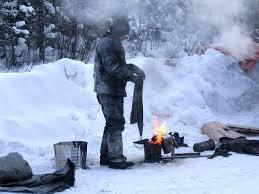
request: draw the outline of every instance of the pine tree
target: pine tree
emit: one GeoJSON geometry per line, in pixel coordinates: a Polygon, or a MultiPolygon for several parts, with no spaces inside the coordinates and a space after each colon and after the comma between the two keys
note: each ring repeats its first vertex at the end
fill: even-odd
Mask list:
{"type": "Polygon", "coordinates": [[[28,42],[30,38],[31,32],[30,34],[31,29],[30,26],[32,17],[34,14],[34,10],[30,4],[27,0],[7,0],[3,1],[1,10],[2,14],[2,18],[1,27],[3,29],[3,33],[1,33],[1,42],[5,42],[4,51],[7,64],[11,67],[17,67],[22,65],[27,60],[28,50],[28,42]]]}

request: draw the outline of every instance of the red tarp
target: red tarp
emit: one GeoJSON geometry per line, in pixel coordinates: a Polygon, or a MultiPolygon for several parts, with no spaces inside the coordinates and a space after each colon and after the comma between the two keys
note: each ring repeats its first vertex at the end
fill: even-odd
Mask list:
{"type": "MultiPolygon", "coordinates": [[[[243,60],[239,61],[240,66],[244,71],[248,71],[252,69],[257,62],[258,59],[259,61],[259,43],[253,43],[254,51],[254,53],[250,53],[252,54],[243,60]]],[[[232,56],[231,52],[221,47],[215,46],[211,46],[211,48],[212,48],[224,54],[224,55],[228,55],[232,56]]]]}

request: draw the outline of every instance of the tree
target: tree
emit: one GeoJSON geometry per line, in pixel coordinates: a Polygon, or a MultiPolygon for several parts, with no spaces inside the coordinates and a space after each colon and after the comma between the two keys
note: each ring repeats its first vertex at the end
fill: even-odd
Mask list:
{"type": "Polygon", "coordinates": [[[2,47],[6,61],[10,66],[10,68],[14,67],[18,67],[25,63],[27,59],[28,49],[28,42],[30,38],[30,34],[31,28],[30,27],[32,17],[34,14],[34,10],[30,4],[27,0],[8,0],[2,1],[1,14],[1,29],[3,30],[0,36],[1,42],[3,42],[2,47]]]}

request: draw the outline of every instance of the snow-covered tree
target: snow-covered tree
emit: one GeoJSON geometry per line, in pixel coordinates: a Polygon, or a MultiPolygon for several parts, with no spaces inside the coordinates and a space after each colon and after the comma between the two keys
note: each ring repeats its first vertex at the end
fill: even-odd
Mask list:
{"type": "Polygon", "coordinates": [[[139,1],[138,10],[134,9],[130,10],[131,24],[132,32],[130,40],[130,50],[136,51],[136,54],[141,51],[144,55],[152,55],[157,52],[161,52],[158,50],[162,47],[164,48],[168,46],[170,48],[169,52],[173,55],[181,50],[185,50],[187,46],[184,42],[193,34],[187,33],[189,28],[186,28],[188,24],[188,18],[191,13],[190,8],[191,8],[191,4],[190,0],[173,0],[175,1],[167,0],[162,1],[156,0],[146,0],[144,1],[139,1]]]}
{"type": "MultiPolygon", "coordinates": [[[[0,59],[5,60],[5,63],[11,67],[16,67],[25,64],[54,61],[63,57],[88,61],[91,56],[95,44],[95,40],[103,34],[105,20],[112,16],[115,13],[120,12],[129,16],[131,29],[129,40],[126,46],[126,51],[132,56],[140,55],[151,56],[176,57],[180,54],[189,55],[202,53],[202,45],[210,42],[219,32],[216,26],[208,25],[210,18],[205,17],[205,21],[200,22],[197,16],[200,10],[195,10],[195,4],[203,1],[206,10],[207,3],[212,2],[208,0],[201,1],[189,0],[122,0],[0,0],[0,59]],[[207,20],[207,24],[202,24],[207,20]]],[[[242,15],[240,22],[246,24],[245,28],[259,27],[259,23],[258,12],[259,0],[249,0],[244,5],[246,10],[245,15],[242,15]]]]}
{"type": "Polygon", "coordinates": [[[32,18],[35,13],[33,9],[28,0],[7,0],[2,2],[1,13],[2,13],[1,22],[1,27],[3,30],[0,36],[1,41],[6,43],[2,48],[4,52],[4,55],[9,65],[10,64],[14,67],[20,66],[27,61],[28,49],[31,36],[31,24],[32,18]]]}

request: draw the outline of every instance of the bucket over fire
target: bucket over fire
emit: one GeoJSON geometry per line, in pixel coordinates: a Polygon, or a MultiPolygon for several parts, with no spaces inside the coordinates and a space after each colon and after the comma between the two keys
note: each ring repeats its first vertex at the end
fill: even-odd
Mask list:
{"type": "Polygon", "coordinates": [[[161,152],[161,146],[158,144],[154,144],[150,142],[146,142],[144,145],[145,158],[145,162],[149,163],[153,163],[158,162],[160,161],[162,157],[161,152]]]}
{"type": "Polygon", "coordinates": [[[86,163],[87,153],[87,142],[79,141],[73,141],[69,142],[60,142],[56,144],[54,144],[55,157],[56,165],[56,169],[58,170],[63,168],[66,164],[67,158],[68,158],[73,162],[77,169],[78,168],[87,169],[86,163]]]}

